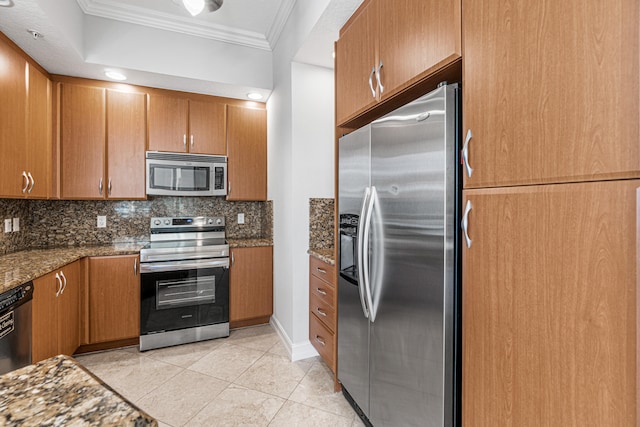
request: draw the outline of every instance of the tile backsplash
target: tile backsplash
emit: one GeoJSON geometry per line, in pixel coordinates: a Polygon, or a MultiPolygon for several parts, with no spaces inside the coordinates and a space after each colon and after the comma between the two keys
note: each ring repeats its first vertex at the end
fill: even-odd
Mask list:
{"type": "Polygon", "coordinates": [[[311,198],[309,201],[309,248],[316,249],[329,249],[334,247],[334,199],[330,198],[311,198]]]}
{"type": "Polygon", "coordinates": [[[3,233],[0,237],[0,253],[7,253],[32,247],[41,247],[145,241],[149,239],[149,225],[151,217],[173,216],[224,216],[226,221],[226,230],[228,238],[272,238],[272,202],[229,202],[220,197],[151,197],[145,201],[76,201],[54,200],[18,200],[0,199],[0,214],[3,218],[20,217],[21,231],[14,233],[3,233]],[[97,228],[97,215],[104,215],[107,219],[107,228],[97,228]],[[245,224],[237,224],[237,213],[245,213],[245,224]]]}

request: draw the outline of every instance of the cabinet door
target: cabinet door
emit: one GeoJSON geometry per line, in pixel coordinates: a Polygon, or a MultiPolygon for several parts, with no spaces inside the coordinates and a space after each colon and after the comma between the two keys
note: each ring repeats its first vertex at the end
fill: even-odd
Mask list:
{"type": "Polygon", "coordinates": [[[106,193],[107,184],[104,180],[105,152],[105,88],[68,84],[61,84],[60,119],[61,159],[60,163],[61,185],[61,197],[67,199],[102,199],[106,193]]]}
{"type": "Polygon", "coordinates": [[[383,100],[411,84],[461,57],[461,1],[421,0],[378,0],[379,28],[378,33],[379,41],[378,66],[382,63],[380,78],[384,89],[380,95],[383,100]]]}
{"type": "Polygon", "coordinates": [[[22,174],[26,167],[26,154],[24,150],[25,134],[26,102],[26,86],[25,75],[26,61],[21,55],[2,39],[0,39],[0,62],[1,66],[0,79],[0,145],[1,149],[0,156],[0,195],[7,197],[23,197],[22,189],[27,183],[22,174]]]}
{"type": "Polygon", "coordinates": [[[273,312],[273,263],[272,246],[267,247],[239,248],[231,249],[232,264],[230,270],[230,304],[229,313],[231,322],[271,316],[273,312]]]}
{"type": "Polygon", "coordinates": [[[26,164],[27,172],[31,174],[33,181],[27,194],[31,198],[47,198],[51,191],[52,165],[52,114],[51,81],[35,67],[28,65],[28,112],[26,149],[27,159],[26,164]]]}
{"type": "Polygon", "coordinates": [[[59,344],[58,353],[72,355],[78,348],[80,344],[80,291],[82,278],[80,272],[80,262],[78,261],[64,267],[60,270],[63,283],[63,289],[58,299],[59,307],[58,326],[59,324],[59,344]]]}
{"type": "Polygon", "coordinates": [[[107,90],[107,157],[108,163],[107,186],[107,196],[116,199],[142,199],[146,197],[145,184],[146,111],[146,94],[107,90]]]}
{"type": "Polygon", "coordinates": [[[190,153],[205,154],[226,155],[226,128],[225,123],[226,105],[221,103],[197,101],[190,100],[189,103],[189,126],[190,130],[189,145],[189,149],[190,153]]]}
{"type": "Polygon", "coordinates": [[[336,111],[337,123],[341,124],[357,115],[376,103],[377,91],[371,88],[376,88],[376,83],[373,71],[377,64],[376,50],[377,30],[377,2],[369,1],[364,3],[341,30],[340,37],[336,44],[335,76],[336,92],[336,111]]]}
{"type": "Polygon", "coordinates": [[[140,282],[138,272],[138,255],[133,255],[121,256],[93,257],[89,259],[89,343],[95,343],[120,340],[139,336],[140,332],[139,323],[140,319],[140,282]]]}
{"type": "Polygon", "coordinates": [[[155,94],[151,94],[149,97],[148,118],[149,122],[149,150],[154,151],[183,152],[187,151],[188,108],[188,100],[181,98],[155,94]]]}
{"type": "Polygon", "coordinates": [[[227,113],[228,117],[227,125],[228,157],[228,200],[267,200],[267,124],[266,109],[253,109],[229,105],[227,113]]]}
{"type": "Polygon", "coordinates": [[[53,272],[33,280],[34,290],[32,304],[32,364],[58,354],[59,348],[58,294],[62,286],[62,281],[56,278],[56,272],[53,272]]]}
{"type": "Polygon", "coordinates": [[[605,3],[587,3],[575,0],[556,2],[465,0],[463,9],[464,51],[463,89],[464,133],[470,128],[473,137],[469,144],[469,158],[473,171],[471,178],[465,177],[465,188],[609,179],[640,176],[640,129],[638,125],[640,78],[638,7],[636,1],[616,0],[605,3]]]}
{"type": "Polygon", "coordinates": [[[462,333],[463,344],[462,403],[463,425],[484,426],[597,425],[636,426],[636,363],[638,258],[637,247],[637,226],[640,180],[536,186],[465,191],[463,202],[470,201],[473,207],[469,216],[470,248],[463,246],[462,333]]]}

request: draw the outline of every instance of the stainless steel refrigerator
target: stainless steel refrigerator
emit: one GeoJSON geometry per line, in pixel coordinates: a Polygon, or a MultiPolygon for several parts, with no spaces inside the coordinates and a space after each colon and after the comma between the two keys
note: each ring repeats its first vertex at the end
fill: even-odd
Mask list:
{"type": "Polygon", "coordinates": [[[373,426],[452,426],[457,424],[459,385],[459,343],[458,321],[459,256],[458,215],[460,199],[460,183],[458,146],[459,132],[459,89],[457,85],[442,85],[430,93],[341,138],[339,142],[339,197],[338,376],[346,398],[373,426]]]}

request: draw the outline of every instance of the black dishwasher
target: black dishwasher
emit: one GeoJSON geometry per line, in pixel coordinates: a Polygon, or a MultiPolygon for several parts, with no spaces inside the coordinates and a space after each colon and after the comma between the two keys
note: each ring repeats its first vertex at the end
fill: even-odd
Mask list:
{"type": "Polygon", "coordinates": [[[33,285],[31,281],[1,294],[0,295],[0,375],[19,368],[31,364],[32,305],[33,289],[33,285]]]}

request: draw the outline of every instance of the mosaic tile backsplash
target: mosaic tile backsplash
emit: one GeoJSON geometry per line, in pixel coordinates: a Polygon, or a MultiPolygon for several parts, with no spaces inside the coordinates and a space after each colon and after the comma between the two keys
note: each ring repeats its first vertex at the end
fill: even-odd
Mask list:
{"type": "Polygon", "coordinates": [[[0,199],[0,218],[20,217],[21,231],[14,233],[3,233],[0,239],[0,253],[4,254],[32,247],[44,247],[145,241],[149,239],[149,225],[151,217],[174,216],[224,216],[226,220],[226,230],[228,238],[241,239],[272,238],[272,227],[273,221],[272,202],[229,202],[221,197],[151,197],[145,201],[75,201],[53,200],[16,200],[0,199]],[[107,216],[107,228],[97,228],[97,215],[107,216]],[[241,225],[237,223],[237,213],[245,213],[245,223],[241,225]]]}
{"type": "Polygon", "coordinates": [[[330,249],[334,247],[334,199],[330,198],[311,198],[309,201],[309,248],[316,249],[330,249]]]}

